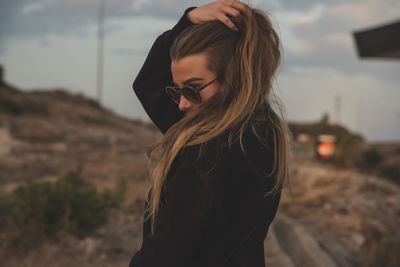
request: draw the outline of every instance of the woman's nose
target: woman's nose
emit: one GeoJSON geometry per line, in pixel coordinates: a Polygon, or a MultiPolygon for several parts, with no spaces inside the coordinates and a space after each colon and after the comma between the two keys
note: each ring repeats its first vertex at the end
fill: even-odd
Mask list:
{"type": "Polygon", "coordinates": [[[183,111],[187,111],[192,107],[192,103],[186,99],[183,95],[181,95],[179,105],[179,110],[183,111]]]}

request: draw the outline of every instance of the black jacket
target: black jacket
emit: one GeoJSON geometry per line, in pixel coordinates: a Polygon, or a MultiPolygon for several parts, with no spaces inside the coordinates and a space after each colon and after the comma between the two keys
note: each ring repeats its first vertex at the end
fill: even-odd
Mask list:
{"type": "MultiPolygon", "coordinates": [[[[263,198],[263,194],[270,190],[274,184],[274,177],[264,177],[272,169],[273,151],[262,146],[254,135],[246,132],[244,138],[246,153],[241,150],[239,144],[235,143],[231,148],[226,147],[217,155],[213,155],[213,141],[209,144],[207,152],[213,162],[205,160],[200,163],[196,158],[196,146],[186,148],[178,154],[170,169],[161,198],[162,205],[156,223],[156,237],[150,237],[150,219],[143,222],[143,242],[141,248],[131,259],[129,267],[212,267],[216,266],[239,267],[264,267],[264,241],[270,224],[275,216],[280,199],[280,193],[263,198]],[[210,172],[204,171],[205,167],[215,166],[210,172]]],[[[186,15],[192,8],[189,8],[176,25],[170,30],[165,32],[156,39],[143,66],[133,84],[133,88],[148,115],[163,134],[184,115],[166,94],[164,88],[166,84],[172,80],[169,51],[173,41],[184,29],[192,24],[186,15]]],[[[226,142],[223,136],[215,142],[226,142]]]]}

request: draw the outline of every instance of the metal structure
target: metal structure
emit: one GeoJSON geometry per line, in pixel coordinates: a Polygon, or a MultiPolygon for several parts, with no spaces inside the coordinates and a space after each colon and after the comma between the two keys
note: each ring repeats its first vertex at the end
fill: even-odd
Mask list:
{"type": "Polygon", "coordinates": [[[392,23],[362,31],[358,31],[352,32],[357,45],[358,53],[361,58],[393,58],[400,59],[400,20],[399,20],[392,23]]]}
{"type": "Polygon", "coordinates": [[[96,85],[97,91],[97,99],[100,104],[102,102],[103,86],[104,64],[103,60],[104,56],[104,13],[105,8],[106,0],[101,0],[99,8],[98,32],[97,58],[97,87],[96,85]]]}

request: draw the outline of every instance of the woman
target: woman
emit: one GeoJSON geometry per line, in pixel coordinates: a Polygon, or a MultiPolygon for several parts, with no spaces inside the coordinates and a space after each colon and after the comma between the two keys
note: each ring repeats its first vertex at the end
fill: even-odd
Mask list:
{"type": "Polygon", "coordinates": [[[145,62],[133,84],[133,88],[147,113],[164,135],[162,139],[150,149],[150,156],[152,185],[147,196],[143,229],[143,242],[141,248],[132,258],[129,266],[138,267],[163,266],[202,266],[206,267],[219,266],[265,266],[263,243],[269,227],[277,211],[283,182],[287,177],[288,148],[286,126],[271,107],[270,91],[273,78],[280,61],[280,46],[279,39],[267,17],[261,11],[253,9],[238,1],[221,0],[196,8],[189,8],[175,26],[158,37],[153,45],[145,62]]]}

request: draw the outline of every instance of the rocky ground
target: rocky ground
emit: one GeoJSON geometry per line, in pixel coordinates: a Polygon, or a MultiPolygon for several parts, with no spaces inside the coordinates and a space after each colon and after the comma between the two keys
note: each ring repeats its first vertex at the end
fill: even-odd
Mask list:
{"type": "MultiPolygon", "coordinates": [[[[68,171],[81,167],[83,176],[100,190],[115,187],[119,180],[124,179],[127,183],[127,196],[121,212],[113,216],[106,226],[102,227],[95,237],[80,239],[67,235],[63,236],[57,242],[49,240],[22,254],[0,251],[1,266],[127,266],[131,257],[139,248],[141,241],[141,227],[145,192],[149,185],[145,170],[146,148],[161,136],[152,126],[118,117],[111,112],[102,108],[92,101],[78,95],[72,96],[62,91],[25,93],[0,87],[0,196],[5,196],[26,181],[54,181],[68,171]]],[[[265,244],[266,264],[272,267],[291,266],[399,266],[400,236],[400,186],[373,175],[364,174],[352,169],[341,169],[307,158],[298,157],[291,160],[291,192],[285,188],[276,218],[271,226],[265,244]]]]}
{"type": "Polygon", "coordinates": [[[274,227],[275,233],[283,251],[289,255],[295,266],[397,266],[400,262],[397,252],[400,248],[400,232],[397,227],[400,223],[400,187],[377,176],[370,176],[351,169],[340,169],[308,159],[297,158],[292,160],[291,179],[292,195],[287,189],[281,201],[280,212],[283,218],[278,217],[275,221],[274,227]],[[301,255],[307,255],[305,260],[301,255]],[[293,243],[293,239],[298,241],[293,243]]]}

